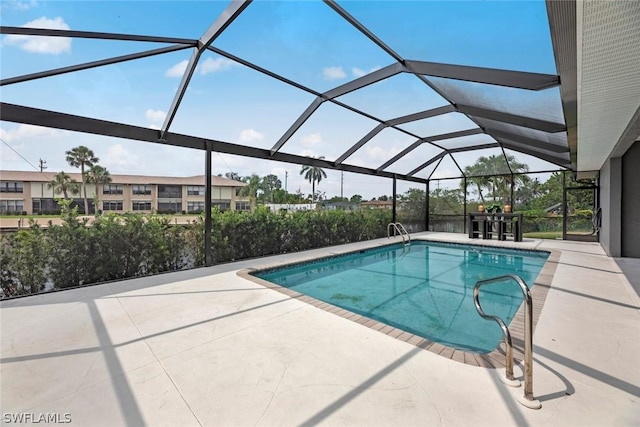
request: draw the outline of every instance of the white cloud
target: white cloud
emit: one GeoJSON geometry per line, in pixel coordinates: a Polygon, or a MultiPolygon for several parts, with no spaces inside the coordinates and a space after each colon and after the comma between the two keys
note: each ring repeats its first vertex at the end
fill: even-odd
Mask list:
{"type": "Polygon", "coordinates": [[[388,149],[383,148],[378,146],[370,146],[372,147],[366,146],[365,150],[370,159],[376,160],[383,161],[383,162],[393,157],[400,152],[396,147],[392,147],[388,149]]]}
{"type": "Polygon", "coordinates": [[[4,0],[0,3],[0,7],[3,8],[16,10],[25,11],[37,6],[37,0],[4,0]]]}
{"type": "Polygon", "coordinates": [[[0,128],[0,137],[7,142],[19,142],[31,139],[60,136],[63,132],[55,129],[30,125],[21,124],[14,128],[7,131],[7,130],[0,128]]]}
{"type": "Polygon", "coordinates": [[[185,71],[188,64],[188,60],[183,60],[167,70],[165,74],[168,77],[182,77],[185,71]]]}
{"type": "Polygon", "coordinates": [[[107,151],[106,159],[104,161],[106,167],[113,169],[116,171],[124,167],[133,167],[139,163],[139,158],[137,155],[133,154],[126,150],[122,144],[116,144],[109,147],[107,151]]]}
{"type": "Polygon", "coordinates": [[[240,132],[239,142],[246,142],[259,141],[264,139],[264,138],[263,134],[253,129],[245,129],[240,132]]]}
{"type": "MultiPolygon", "coordinates": [[[[57,54],[64,52],[71,52],[71,38],[65,37],[48,37],[10,34],[5,37],[4,44],[16,45],[23,50],[34,53],[57,54]]],[[[49,19],[45,17],[42,17],[26,23],[21,27],[33,28],[56,29],[68,30],[71,28],[59,17],[53,19],[49,19]]]]}
{"type": "Polygon", "coordinates": [[[441,169],[437,168],[433,173],[431,177],[431,179],[447,178],[452,177],[456,177],[460,175],[460,171],[455,171],[451,169],[445,168],[446,169],[441,169]]]}
{"type": "MultiPolygon", "coordinates": [[[[270,173],[279,177],[279,178],[282,177],[281,179],[283,179],[287,172],[287,169],[283,167],[273,167],[270,169],[270,173]]],[[[284,184],[284,179],[283,181],[283,186],[284,184]]]]}
{"type": "Polygon", "coordinates": [[[16,126],[7,124],[7,126],[0,127],[0,138],[6,143],[0,143],[0,169],[15,170],[32,170],[37,163],[39,158],[46,160],[51,160],[49,167],[57,155],[59,159],[64,159],[64,149],[61,150],[57,147],[63,146],[70,136],[71,132],[48,128],[21,124],[16,126]]]}
{"type": "MultiPolygon", "coordinates": [[[[219,57],[215,59],[209,57],[195,68],[200,74],[205,75],[214,72],[227,70],[236,65],[236,63],[226,58],[219,57]]],[[[167,70],[165,74],[168,77],[182,77],[188,65],[188,60],[183,60],[167,70]]]]}
{"type": "Polygon", "coordinates": [[[217,153],[217,159],[214,155],[213,159],[214,167],[219,173],[234,172],[238,172],[239,169],[247,168],[251,166],[255,166],[255,162],[252,162],[253,159],[248,158],[240,156],[236,156],[219,153],[217,153]]]}
{"type": "Polygon", "coordinates": [[[219,57],[215,59],[211,58],[207,58],[204,62],[201,63],[199,68],[201,74],[205,75],[212,72],[228,70],[228,69],[237,64],[227,58],[219,57]]]}
{"type": "Polygon", "coordinates": [[[320,133],[313,133],[315,134],[310,134],[303,137],[302,138],[302,144],[306,146],[312,146],[322,141],[322,137],[320,133]]]}
{"type": "Polygon", "coordinates": [[[330,67],[327,67],[323,68],[322,72],[325,79],[329,80],[333,80],[342,79],[346,77],[346,73],[345,72],[341,66],[334,66],[330,67]]]}
{"type": "Polygon", "coordinates": [[[380,69],[382,67],[376,66],[373,67],[367,71],[361,69],[357,67],[353,67],[352,70],[352,74],[356,77],[361,77],[375,71],[380,69]]]}
{"type": "MultiPolygon", "coordinates": [[[[3,169],[12,169],[12,167],[6,166],[11,163],[20,161],[21,160],[19,156],[16,152],[23,152],[25,147],[21,144],[16,143],[8,145],[2,143],[0,146],[0,167],[3,169]]],[[[10,139],[9,132],[5,131],[6,130],[0,128],[0,138],[9,144],[10,139]]]]}
{"type": "Polygon", "coordinates": [[[167,113],[161,110],[158,110],[148,109],[145,114],[146,118],[151,121],[155,123],[163,122],[166,117],[167,113]]]}
{"type": "Polygon", "coordinates": [[[367,72],[359,68],[355,67],[352,68],[352,73],[355,77],[359,77],[363,76],[367,74],[367,72]]]}

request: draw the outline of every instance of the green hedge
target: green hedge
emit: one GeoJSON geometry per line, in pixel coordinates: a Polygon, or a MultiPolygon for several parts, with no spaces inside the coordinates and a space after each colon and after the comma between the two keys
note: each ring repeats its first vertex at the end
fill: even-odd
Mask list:
{"type": "MultiPolygon", "coordinates": [[[[112,213],[98,217],[91,226],[78,216],[77,208],[72,209],[63,206],[62,225],[54,225],[50,222],[48,228],[43,229],[32,221],[29,228],[0,236],[0,258],[1,266],[0,283],[4,297],[35,293],[51,289],[60,289],[195,267],[204,265],[204,219],[200,217],[186,225],[173,225],[166,216],[134,213],[119,215],[112,213]]],[[[372,239],[386,236],[386,227],[391,219],[391,212],[382,210],[334,211],[272,212],[260,206],[254,213],[212,210],[212,252],[214,263],[278,254],[372,239]]]]}

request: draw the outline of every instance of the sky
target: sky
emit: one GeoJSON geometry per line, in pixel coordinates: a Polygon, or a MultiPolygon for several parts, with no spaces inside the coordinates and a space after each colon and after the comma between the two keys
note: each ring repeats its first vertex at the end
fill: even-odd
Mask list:
{"type": "MultiPolygon", "coordinates": [[[[405,59],[555,74],[555,68],[544,1],[341,1],[337,3],[405,59]]],[[[317,91],[326,91],[395,62],[394,60],[321,1],[255,1],[213,42],[214,46],[317,91]]],[[[260,148],[270,149],[316,97],[207,50],[202,56],[169,131],[260,148]]],[[[0,87],[0,98],[5,102],[159,129],[165,119],[193,49],[186,50],[0,87]]],[[[0,0],[0,21],[3,25],[178,37],[198,39],[227,7],[227,1],[76,1],[0,0]]],[[[204,174],[204,155],[201,151],[23,125],[0,121],[0,170],[32,170],[45,159],[48,173],[76,171],[65,162],[65,151],[81,144],[90,147],[112,174],[190,176],[204,174]]],[[[167,44],[5,35],[0,38],[0,71],[2,79],[159,48],[167,44]]],[[[375,121],[326,101],[280,150],[286,153],[334,160],[377,125],[375,121]]],[[[446,101],[412,75],[404,73],[337,98],[368,114],[387,119],[446,105],[446,101]]],[[[444,88],[473,94],[480,104],[485,98],[503,110],[525,114],[543,108],[550,119],[562,120],[557,88],[536,92],[437,79],[444,88]]],[[[213,153],[213,174],[277,175],[289,192],[311,193],[311,184],[300,175],[301,166],[213,153]]],[[[326,170],[328,176],[316,187],[329,197],[359,194],[366,199],[392,194],[391,179],[326,170]]],[[[387,128],[347,159],[345,163],[376,168],[414,142],[415,138],[387,128]]],[[[476,126],[462,114],[454,113],[402,125],[403,129],[421,136],[435,135],[476,126]]],[[[427,144],[385,170],[406,174],[441,150],[427,144]]],[[[422,177],[443,178],[461,175],[450,156],[417,174],[422,177]]],[[[460,168],[474,163],[478,157],[501,153],[499,149],[454,154],[460,168]]],[[[523,154],[507,151],[533,170],[546,170],[558,167],[523,154]]],[[[484,134],[447,141],[448,147],[493,142],[484,134]]],[[[399,180],[398,194],[420,185],[399,180]]],[[[437,185],[457,186],[459,181],[443,181],[437,185]]]]}

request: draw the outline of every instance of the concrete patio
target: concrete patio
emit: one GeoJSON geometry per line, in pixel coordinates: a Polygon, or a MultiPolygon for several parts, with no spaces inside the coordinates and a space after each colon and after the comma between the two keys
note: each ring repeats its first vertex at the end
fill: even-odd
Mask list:
{"type": "MultiPolygon", "coordinates": [[[[507,388],[500,380],[503,370],[474,367],[441,356],[237,276],[239,270],[390,243],[386,238],[372,241],[119,282],[1,302],[1,422],[8,424],[17,416],[36,417],[53,414],[75,426],[292,426],[296,425],[439,426],[638,426],[640,409],[640,300],[631,282],[637,285],[640,260],[623,259],[626,277],[615,259],[606,256],[598,243],[526,239],[521,243],[492,241],[493,245],[556,250],[562,253],[534,333],[534,396],[542,402],[541,410],[529,410],[517,402],[523,388],[507,388]]],[[[466,234],[422,233],[411,237],[469,243],[466,234]]]]}

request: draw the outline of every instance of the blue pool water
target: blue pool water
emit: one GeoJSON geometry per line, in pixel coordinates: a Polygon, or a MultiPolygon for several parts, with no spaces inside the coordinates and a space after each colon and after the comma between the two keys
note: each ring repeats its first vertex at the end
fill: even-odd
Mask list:
{"type": "MultiPolygon", "coordinates": [[[[547,252],[510,250],[442,243],[413,241],[409,246],[395,245],[279,268],[252,273],[258,277],[417,335],[461,350],[485,353],[493,351],[503,336],[497,323],[481,318],[476,311],[473,301],[473,288],[476,281],[506,274],[518,274],[531,287],[549,255],[547,252]]],[[[481,287],[480,300],[485,313],[500,316],[508,325],[522,303],[522,292],[512,281],[481,287]]]]}

